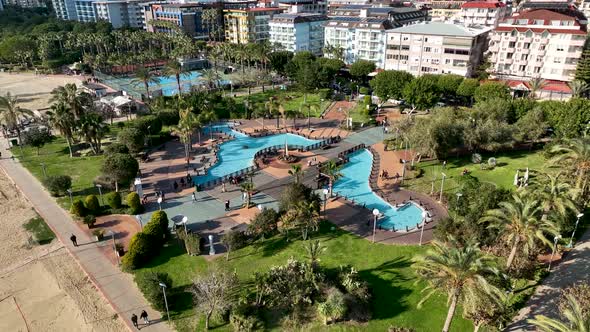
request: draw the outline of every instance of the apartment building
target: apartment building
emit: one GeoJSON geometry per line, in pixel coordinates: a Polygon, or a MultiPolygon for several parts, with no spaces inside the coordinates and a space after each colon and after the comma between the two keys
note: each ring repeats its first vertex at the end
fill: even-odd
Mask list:
{"type": "Polygon", "coordinates": [[[387,31],[387,45],[385,55],[385,70],[401,70],[409,72],[416,76],[427,74],[444,74],[449,73],[469,77],[473,76],[476,69],[483,59],[483,54],[487,45],[487,37],[492,29],[491,27],[469,27],[446,23],[436,22],[410,25],[387,31]]]}
{"type": "Polygon", "coordinates": [[[94,0],[75,0],[74,3],[76,15],[76,20],[82,22],[96,22],[97,19],[94,7],[94,0]]]}
{"type": "Polygon", "coordinates": [[[324,25],[328,20],[327,16],[319,14],[312,14],[308,13],[294,14],[291,13],[287,14],[281,14],[275,15],[269,24],[270,28],[270,43],[274,45],[279,45],[284,50],[294,52],[309,51],[318,56],[322,54],[322,49],[324,45],[324,25]]]}
{"type": "Polygon", "coordinates": [[[270,39],[270,28],[269,23],[274,16],[284,11],[280,8],[262,8],[233,9],[224,9],[225,39],[227,42],[241,44],[259,42],[270,39]]]}
{"type": "Polygon", "coordinates": [[[578,8],[587,18],[590,17],[590,1],[588,0],[582,0],[578,8]]]}
{"type": "Polygon", "coordinates": [[[46,3],[42,0],[5,0],[3,5],[2,0],[0,0],[0,10],[2,10],[4,5],[4,4],[9,5],[26,8],[46,7],[46,3]]]}
{"type": "Polygon", "coordinates": [[[587,34],[585,16],[569,15],[545,9],[519,11],[501,22],[491,35],[490,47],[492,68],[495,76],[500,78],[528,80],[539,77],[548,80],[562,81],[566,82],[573,80],[578,60],[580,59],[587,34]]]}
{"type": "Polygon", "coordinates": [[[277,2],[278,8],[282,8],[284,11],[284,13],[302,13],[327,14],[327,2],[324,0],[278,0],[277,2]]]}
{"type": "Polygon", "coordinates": [[[196,3],[188,3],[184,4],[178,3],[158,3],[145,6],[144,11],[144,17],[147,31],[152,32],[159,32],[173,34],[177,32],[174,26],[193,38],[200,39],[206,39],[208,35],[204,28],[203,21],[203,5],[196,3]]]}
{"type": "Polygon", "coordinates": [[[346,5],[366,5],[371,3],[373,1],[369,0],[328,0],[328,7],[332,7],[346,5]]]}
{"type": "Polygon", "coordinates": [[[114,28],[130,27],[137,28],[143,28],[144,20],[144,6],[145,0],[120,0],[110,1],[96,1],[94,2],[96,17],[97,20],[105,20],[111,23],[114,28]]]}
{"type": "Polygon", "coordinates": [[[400,27],[404,25],[427,21],[430,19],[428,10],[414,7],[373,7],[370,5],[346,5],[337,7],[330,8],[328,16],[332,17],[349,16],[354,16],[369,17],[389,20],[394,27],[400,27]]]}
{"type": "Polygon", "coordinates": [[[384,68],[385,62],[386,30],[393,28],[388,19],[383,19],[363,17],[333,17],[324,25],[324,44],[339,47],[343,49],[345,63],[350,64],[360,59],[376,62],[375,63],[378,68],[384,68]]]}
{"type": "Polygon", "coordinates": [[[417,7],[424,6],[431,8],[430,15],[433,21],[446,21],[457,15],[461,12],[461,6],[468,1],[462,0],[427,0],[423,1],[417,1],[415,4],[417,7]]]}
{"type": "Polygon", "coordinates": [[[468,1],[462,5],[460,13],[458,17],[460,23],[464,25],[476,25],[496,27],[500,21],[510,15],[510,10],[505,3],[496,0],[490,1],[476,1],[468,1]]]}
{"type": "Polygon", "coordinates": [[[77,20],[75,2],[74,0],[52,0],[52,6],[54,10],[56,17],[63,20],[77,20]]]}

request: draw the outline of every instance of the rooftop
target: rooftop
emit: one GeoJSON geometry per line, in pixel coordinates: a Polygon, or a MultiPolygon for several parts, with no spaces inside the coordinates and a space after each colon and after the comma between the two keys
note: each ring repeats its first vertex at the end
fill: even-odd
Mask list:
{"type": "Polygon", "coordinates": [[[428,22],[430,23],[413,24],[390,30],[390,32],[399,33],[420,34],[433,35],[450,36],[473,37],[492,30],[493,29],[488,27],[470,26],[468,27],[454,24],[437,22],[428,22]]]}
{"type": "Polygon", "coordinates": [[[284,14],[278,14],[273,16],[272,22],[289,22],[298,23],[305,22],[322,21],[326,21],[330,19],[326,16],[321,14],[309,13],[286,13],[284,14]]]}
{"type": "Polygon", "coordinates": [[[498,1],[479,1],[475,0],[477,1],[470,1],[465,3],[460,7],[463,8],[496,8],[505,7],[506,5],[505,3],[498,1]]]}

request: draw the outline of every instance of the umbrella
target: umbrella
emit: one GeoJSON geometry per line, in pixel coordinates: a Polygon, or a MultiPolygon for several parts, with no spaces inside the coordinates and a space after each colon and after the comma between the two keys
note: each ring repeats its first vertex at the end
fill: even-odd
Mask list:
{"type": "Polygon", "coordinates": [[[513,185],[514,184],[516,187],[518,184],[519,174],[519,170],[517,170],[515,176],[513,185]]]}
{"type": "Polygon", "coordinates": [[[525,182],[528,182],[529,176],[529,169],[527,166],[526,171],[524,176],[525,182]]]}

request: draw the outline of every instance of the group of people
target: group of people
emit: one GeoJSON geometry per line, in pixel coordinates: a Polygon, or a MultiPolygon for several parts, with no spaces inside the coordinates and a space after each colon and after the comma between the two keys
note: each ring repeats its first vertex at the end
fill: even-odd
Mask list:
{"type": "MultiPolygon", "coordinates": [[[[140,314],[139,319],[140,317],[143,321],[145,325],[149,325],[150,323],[148,315],[146,311],[144,309],[140,314]]],[[[140,329],[139,326],[138,321],[138,317],[135,313],[131,315],[131,320],[135,328],[140,329]]]]}
{"type": "Polygon", "coordinates": [[[180,184],[176,181],[173,182],[173,187],[174,191],[177,191],[179,187],[183,189],[189,186],[192,186],[193,180],[192,182],[192,177],[189,172],[185,177],[181,177],[179,181],[181,183],[180,184]]]}

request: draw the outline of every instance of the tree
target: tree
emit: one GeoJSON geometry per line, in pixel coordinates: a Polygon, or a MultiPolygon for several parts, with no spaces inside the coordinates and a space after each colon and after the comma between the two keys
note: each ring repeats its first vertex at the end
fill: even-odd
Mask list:
{"type": "Polygon", "coordinates": [[[171,289],[173,285],[172,280],[168,274],[166,273],[148,270],[146,271],[142,271],[134,275],[134,279],[139,289],[154,309],[161,311],[166,310],[166,304],[160,283],[166,285],[167,289],[171,289]]]}
{"type": "Polygon", "coordinates": [[[0,57],[10,62],[18,62],[23,68],[27,68],[30,62],[32,64],[37,48],[35,42],[29,37],[25,35],[16,35],[12,36],[5,36],[0,43],[0,57]]]}
{"type": "Polygon", "coordinates": [[[276,52],[272,52],[269,56],[270,66],[272,70],[282,75],[286,75],[286,67],[293,57],[293,53],[289,51],[278,51],[276,52]]]}
{"type": "Polygon", "coordinates": [[[590,168],[590,138],[579,138],[575,139],[566,140],[564,144],[558,144],[551,149],[552,153],[557,154],[549,162],[553,164],[558,164],[569,168],[571,173],[576,177],[575,186],[579,195],[584,195],[589,190],[588,185],[589,180],[587,175],[590,168]]]}
{"type": "Polygon", "coordinates": [[[476,79],[470,78],[466,78],[468,79],[464,79],[458,87],[456,91],[457,95],[462,97],[466,100],[472,100],[476,90],[479,86],[479,81],[476,79]]]}
{"type": "Polygon", "coordinates": [[[479,103],[484,101],[496,99],[496,98],[500,99],[509,100],[510,98],[510,91],[509,87],[505,84],[501,82],[485,82],[475,89],[474,96],[475,101],[479,103]]]}
{"type": "Polygon", "coordinates": [[[436,83],[430,76],[425,75],[414,79],[410,83],[405,86],[404,90],[403,95],[407,102],[414,107],[420,109],[426,109],[431,107],[435,105],[439,98],[439,94],[437,90],[436,83]]]}
{"type": "Polygon", "coordinates": [[[49,191],[53,196],[59,196],[67,194],[67,190],[71,188],[71,177],[67,175],[58,175],[56,176],[49,176],[43,179],[43,184],[49,191]]]}
{"type": "Polygon", "coordinates": [[[294,164],[288,172],[288,174],[292,176],[294,178],[294,182],[297,183],[299,183],[301,176],[303,176],[304,173],[300,164],[294,164]]]}
{"type": "Polygon", "coordinates": [[[277,229],[277,224],[279,216],[277,212],[274,209],[270,208],[268,209],[264,209],[254,217],[251,221],[248,226],[248,231],[255,236],[260,236],[264,239],[265,236],[274,234],[277,229]]]}
{"type": "Polygon", "coordinates": [[[238,279],[235,273],[229,273],[216,270],[211,270],[204,276],[193,279],[193,283],[190,289],[195,302],[196,311],[204,313],[205,317],[205,329],[209,330],[209,322],[213,313],[220,312],[229,308],[234,302],[238,288],[238,279]]]}
{"type": "Polygon", "coordinates": [[[532,199],[522,192],[512,196],[512,202],[501,202],[498,209],[488,210],[480,221],[489,223],[489,228],[497,231],[499,236],[510,248],[510,254],[506,263],[506,268],[510,269],[518,251],[521,251],[528,254],[535,246],[535,241],[539,240],[547,245],[551,245],[551,241],[547,239],[546,234],[558,235],[557,227],[553,221],[539,219],[539,214],[541,207],[537,201],[532,199]]]}
{"type": "Polygon", "coordinates": [[[236,230],[229,230],[222,235],[221,241],[222,245],[226,248],[226,261],[229,261],[230,255],[232,250],[236,250],[241,248],[245,246],[247,242],[247,237],[243,232],[236,230]]]}
{"type": "Polygon", "coordinates": [[[588,83],[585,82],[577,79],[573,81],[568,83],[568,87],[571,89],[573,97],[580,98],[588,91],[589,87],[588,83]]]}
{"type": "Polygon", "coordinates": [[[321,244],[320,240],[309,240],[305,242],[304,248],[306,252],[306,258],[308,258],[311,266],[313,267],[311,268],[317,269],[319,261],[319,257],[327,248],[321,245],[321,244]]]}
{"type": "Polygon", "coordinates": [[[578,62],[577,69],[576,67],[575,79],[578,80],[585,82],[586,84],[590,84],[590,48],[588,48],[583,51],[581,56],[578,62]]]}
{"type": "Polygon", "coordinates": [[[135,192],[130,192],[126,197],[126,202],[129,207],[129,213],[127,214],[134,215],[138,214],[143,211],[143,208],[140,201],[139,195],[135,192]]]}
{"type": "Polygon", "coordinates": [[[402,99],[405,86],[413,80],[413,75],[405,71],[388,70],[380,72],[370,81],[370,86],[372,87],[374,94],[378,96],[383,103],[392,98],[397,100],[402,99]]]}
{"type": "Polygon", "coordinates": [[[590,128],[588,124],[590,121],[590,100],[581,98],[571,98],[568,102],[550,101],[546,101],[538,103],[538,106],[544,110],[555,133],[558,137],[567,138],[576,138],[582,136],[590,136],[590,128]]]}
{"type": "Polygon", "coordinates": [[[72,144],[76,124],[74,115],[71,109],[63,102],[59,102],[51,105],[51,111],[47,112],[49,118],[49,122],[51,126],[59,131],[61,135],[63,135],[66,140],[68,147],[69,153],[71,158],[73,157],[72,144]]]}
{"type": "Polygon", "coordinates": [[[303,240],[307,240],[308,234],[311,231],[315,231],[318,229],[320,220],[319,211],[319,205],[315,202],[304,202],[298,202],[280,218],[281,227],[287,234],[289,230],[298,230],[301,232],[303,240]]]}
{"type": "Polygon", "coordinates": [[[102,117],[95,113],[89,113],[83,115],[80,119],[77,126],[80,137],[81,135],[85,140],[86,142],[90,144],[91,149],[94,154],[100,154],[102,145],[101,146],[102,140],[105,135],[109,130],[108,125],[104,123],[102,117]]]}
{"type": "MultiPolygon", "coordinates": [[[[180,119],[177,126],[171,128],[174,134],[179,136],[180,140],[184,145],[186,162],[188,166],[190,159],[190,154],[192,143],[192,133],[194,132],[195,128],[200,127],[200,122],[190,108],[187,108],[180,111],[179,112],[180,119]]],[[[200,143],[200,133],[199,135],[199,145],[200,143]]]]}
{"type": "Polygon", "coordinates": [[[118,141],[124,144],[127,148],[129,152],[135,155],[142,151],[144,147],[144,139],[145,141],[144,134],[137,128],[132,127],[123,128],[119,133],[117,137],[118,141]]]}
{"type": "Polygon", "coordinates": [[[5,96],[0,96],[0,123],[4,124],[7,128],[16,131],[19,142],[19,146],[21,146],[21,154],[22,152],[22,146],[23,142],[21,136],[20,122],[22,118],[33,117],[34,113],[30,110],[24,109],[18,106],[19,101],[17,97],[10,94],[8,91],[5,96]]]}
{"type": "Polygon", "coordinates": [[[123,270],[128,271],[139,268],[149,259],[152,252],[151,237],[143,232],[139,232],[134,235],[131,239],[129,244],[129,248],[127,252],[123,257],[121,262],[123,270]]]}
{"type": "Polygon", "coordinates": [[[487,276],[498,274],[492,259],[488,257],[473,244],[456,247],[451,238],[451,245],[447,245],[438,241],[433,241],[432,247],[425,255],[419,256],[414,266],[419,278],[428,284],[423,290],[426,294],[419,303],[419,307],[439,290],[447,293],[449,308],[442,332],[449,331],[458,303],[467,303],[472,301],[483,294],[499,297],[500,291],[486,280],[487,276]]]}
{"type": "Polygon", "coordinates": [[[534,183],[537,190],[533,192],[540,197],[542,208],[542,219],[547,220],[550,213],[556,213],[562,217],[567,217],[568,212],[578,213],[577,207],[572,199],[575,195],[574,190],[568,182],[560,180],[560,177],[564,174],[560,171],[554,175],[552,174],[542,174],[541,179],[538,184],[534,183]]]}
{"type": "Polygon", "coordinates": [[[150,83],[155,84],[159,84],[159,80],[148,68],[141,66],[139,67],[138,67],[135,73],[135,78],[130,82],[133,84],[143,83],[145,88],[147,98],[150,99],[150,92],[149,87],[150,83]]]}
{"type": "Polygon", "coordinates": [[[342,175],[340,172],[341,168],[335,161],[331,160],[321,166],[322,167],[321,172],[328,177],[329,181],[329,196],[331,197],[332,195],[333,185],[342,175]]]}
{"type": "Polygon", "coordinates": [[[332,288],[328,291],[328,295],[326,301],[318,305],[318,313],[324,317],[324,324],[328,325],[329,322],[333,322],[337,321],[341,319],[345,316],[347,309],[346,303],[344,295],[341,291],[336,288],[332,288]]]}
{"type": "Polygon", "coordinates": [[[524,116],[520,117],[514,126],[517,128],[516,137],[518,141],[532,141],[533,143],[541,138],[545,134],[550,126],[544,111],[540,108],[536,108],[526,113],[525,112],[524,116]]]}
{"type": "Polygon", "coordinates": [[[539,77],[531,79],[528,83],[529,83],[530,91],[529,97],[532,99],[536,99],[538,96],[537,97],[537,92],[544,89],[547,84],[547,82],[543,79],[539,77]]]}
{"type": "Polygon", "coordinates": [[[101,170],[104,175],[108,178],[114,179],[115,185],[115,190],[118,191],[118,183],[129,183],[136,176],[139,169],[139,165],[136,159],[129,154],[113,153],[105,156],[103,164],[101,170]]]}
{"type": "Polygon", "coordinates": [[[24,144],[29,145],[37,149],[37,155],[39,155],[39,151],[45,144],[50,142],[53,138],[48,130],[44,129],[40,129],[37,127],[33,127],[24,133],[23,141],[24,139],[24,144]]]}
{"type": "Polygon", "coordinates": [[[350,69],[350,74],[358,80],[363,81],[365,80],[368,75],[374,71],[375,71],[376,67],[375,63],[372,61],[364,60],[360,59],[351,64],[350,69]]]}
{"type": "Polygon", "coordinates": [[[442,74],[444,75],[439,75],[437,83],[437,89],[442,93],[447,96],[451,97],[456,95],[459,87],[463,83],[464,77],[459,75],[453,74],[442,74]]]}
{"type": "Polygon", "coordinates": [[[547,332],[585,332],[590,330],[590,316],[584,317],[582,312],[583,310],[574,295],[568,294],[567,299],[568,306],[566,310],[563,311],[563,318],[566,318],[567,323],[541,315],[536,315],[534,319],[527,320],[527,322],[538,327],[540,331],[547,332]]]}
{"type": "Polygon", "coordinates": [[[50,101],[58,104],[61,103],[65,104],[73,114],[76,120],[79,120],[84,114],[87,108],[89,108],[92,104],[92,99],[90,95],[77,87],[77,85],[73,83],[69,83],[62,86],[60,86],[52,90],[51,94],[52,96],[50,101]]]}

